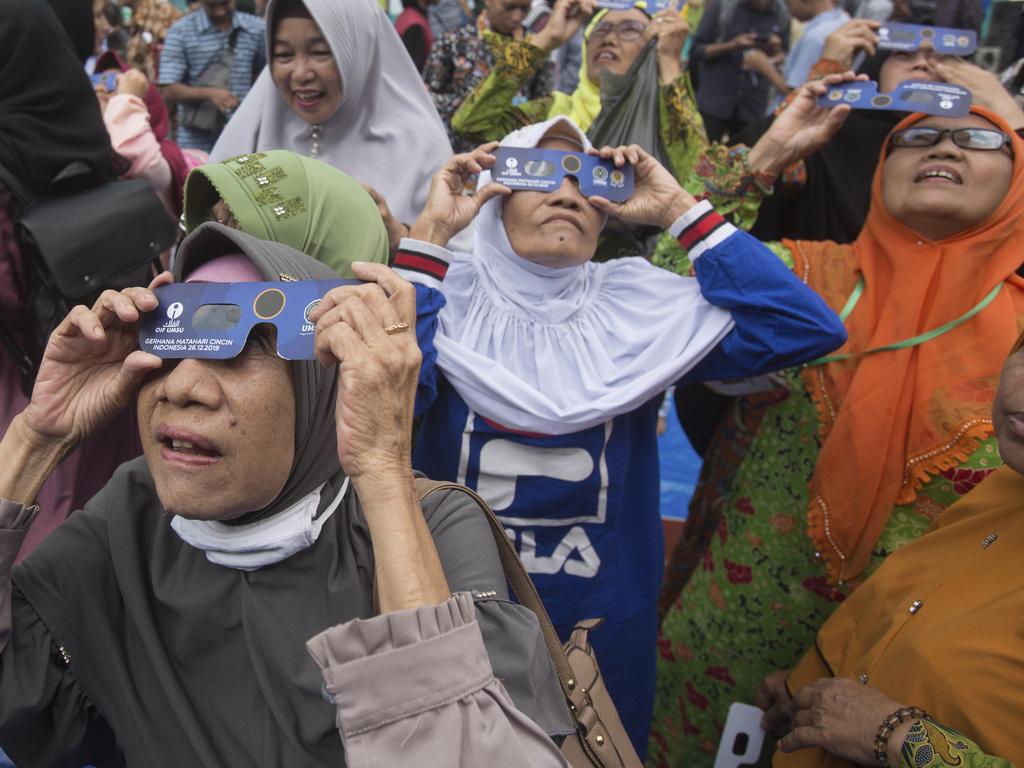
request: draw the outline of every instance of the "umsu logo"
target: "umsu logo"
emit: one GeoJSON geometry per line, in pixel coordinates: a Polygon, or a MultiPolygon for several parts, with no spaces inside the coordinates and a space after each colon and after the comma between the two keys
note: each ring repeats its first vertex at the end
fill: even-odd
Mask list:
{"type": "Polygon", "coordinates": [[[607,492],[608,476],[605,453],[612,430],[612,422],[570,435],[541,438],[511,434],[491,426],[471,412],[467,421],[460,460],[459,481],[474,487],[491,506],[516,548],[527,571],[536,574],[562,573],[583,578],[594,578],[600,569],[601,560],[584,526],[604,523],[607,515],[607,492]]]}

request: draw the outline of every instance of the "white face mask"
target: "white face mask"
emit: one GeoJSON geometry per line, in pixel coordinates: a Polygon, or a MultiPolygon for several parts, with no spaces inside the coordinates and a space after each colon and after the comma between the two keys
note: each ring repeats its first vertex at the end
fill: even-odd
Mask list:
{"type": "Polygon", "coordinates": [[[347,476],[336,497],[320,516],[313,519],[319,505],[323,484],[288,508],[266,519],[245,525],[232,526],[219,521],[193,520],[175,516],[171,522],[171,527],[183,541],[205,552],[208,560],[214,564],[245,571],[251,571],[280,562],[315,543],[324,525],[343,501],[349,486],[347,476]]]}

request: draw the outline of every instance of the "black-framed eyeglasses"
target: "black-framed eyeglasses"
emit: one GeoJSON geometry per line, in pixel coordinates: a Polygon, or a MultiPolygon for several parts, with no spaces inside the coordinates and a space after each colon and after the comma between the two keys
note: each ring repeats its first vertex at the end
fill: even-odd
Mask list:
{"type": "Polygon", "coordinates": [[[974,128],[943,129],[930,127],[912,127],[893,133],[889,142],[893,147],[916,148],[935,146],[948,134],[957,146],[965,149],[987,151],[997,151],[1011,143],[1011,137],[1004,132],[996,129],[974,128]]]}
{"type": "Polygon", "coordinates": [[[604,21],[598,23],[590,33],[590,40],[602,40],[614,31],[620,40],[631,41],[639,39],[647,28],[647,24],[640,21],[626,19],[618,22],[604,21]]]}

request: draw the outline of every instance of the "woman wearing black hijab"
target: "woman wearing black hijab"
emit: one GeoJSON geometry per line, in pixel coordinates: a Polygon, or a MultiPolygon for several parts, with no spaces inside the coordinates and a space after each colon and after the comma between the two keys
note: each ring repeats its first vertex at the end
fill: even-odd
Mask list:
{"type": "MultiPolygon", "coordinates": [[[[162,360],[137,349],[138,317],[158,304],[150,289],[105,292],[92,310],[77,306],[52,336],[29,407],[15,419],[0,448],[0,731],[0,742],[18,764],[53,766],[293,766],[388,765],[560,765],[552,743],[496,692],[483,655],[461,657],[478,622],[494,669],[518,707],[553,735],[573,730],[533,614],[507,600],[505,581],[488,525],[466,495],[447,491],[417,502],[409,456],[413,398],[421,359],[414,333],[415,303],[413,288],[382,265],[364,265],[358,275],[373,282],[347,289],[313,313],[319,361],[283,361],[271,336],[254,329],[240,354],[230,360],[162,360]],[[62,525],[7,579],[7,572],[40,482],[67,447],[129,403],[136,389],[144,457],[125,464],[94,499],[62,525]],[[475,748],[508,725],[512,721],[516,747],[497,764],[475,748]],[[455,708],[464,738],[431,725],[447,704],[455,708]],[[434,647],[442,661],[418,665],[407,656],[421,640],[434,647]],[[403,748],[402,758],[380,758],[378,734],[385,750],[403,748]],[[451,603],[450,592],[473,592],[451,603]],[[382,616],[373,619],[375,591],[382,616]],[[507,714],[490,720],[495,706],[507,714]]],[[[330,268],[287,247],[209,222],[192,233],[177,252],[176,277],[206,282],[286,281],[331,278],[330,268]]],[[[171,281],[165,272],[151,287],[171,281]]]]}
{"type": "MultiPolygon", "coordinates": [[[[27,405],[18,358],[11,347],[23,343],[24,306],[30,290],[34,266],[14,235],[17,221],[30,203],[46,192],[57,175],[74,162],[82,163],[89,171],[87,182],[98,183],[116,178],[115,158],[95,94],[69,39],[49,4],[38,0],[3,0],[0,4],[0,128],[0,431],[5,431],[13,416],[27,405]]],[[[69,457],[51,477],[39,497],[47,512],[39,515],[24,545],[24,555],[73,510],[80,507],[100,489],[118,465],[139,453],[132,416],[127,413],[69,457]]],[[[89,2],[61,0],[71,10],[86,9],[89,43],[91,51],[92,21],[89,2]]]]}
{"type": "MultiPolygon", "coordinates": [[[[36,0],[5,0],[0,6],[0,50],[5,51],[0,61],[0,179],[12,192],[16,186],[25,188],[32,196],[44,192],[57,174],[73,161],[85,162],[99,180],[114,179],[111,146],[93,89],[70,39],[50,5],[36,0]]],[[[88,32],[90,51],[92,43],[92,20],[89,4],[83,6],[89,11],[88,32]]]]}

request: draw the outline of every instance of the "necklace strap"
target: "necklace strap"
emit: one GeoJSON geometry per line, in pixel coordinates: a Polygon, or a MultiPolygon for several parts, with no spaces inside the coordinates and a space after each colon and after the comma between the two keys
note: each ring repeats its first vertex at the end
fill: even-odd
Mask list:
{"type": "MultiPolygon", "coordinates": [[[[1003,288],[1003,282],[1000,282],[974,307],[959,317],[940,326],[910,338],[864,351],[824,356],[807,363],[808,366],[817,366],[882,352],[910,348],[932,340],[954,329],[969,320],[989,306],[1003,288]]],[[[862,276],[839,316],[845,322],[861,298],[866,287],[862,276]]]]}

